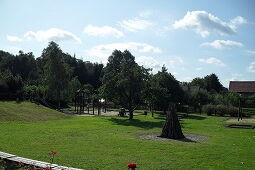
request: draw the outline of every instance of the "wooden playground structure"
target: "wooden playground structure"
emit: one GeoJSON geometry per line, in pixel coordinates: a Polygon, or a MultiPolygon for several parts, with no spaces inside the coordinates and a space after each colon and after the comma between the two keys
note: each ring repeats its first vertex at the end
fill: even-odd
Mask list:
{"type": "Polygon", "coordinates": [[[99,99],[92,97],[90,97],[84,89],[80,89],[76,91],[74,101],[74,110],[76,114],[91,114],[91,111],[93,116],[95,113],[96,107],[97,109],[98,115],[101,115],[101,111],[106,112],[106,101],[103,99],[99,99]],[[91,109],[93,110],[90,110],[91,109]]]}

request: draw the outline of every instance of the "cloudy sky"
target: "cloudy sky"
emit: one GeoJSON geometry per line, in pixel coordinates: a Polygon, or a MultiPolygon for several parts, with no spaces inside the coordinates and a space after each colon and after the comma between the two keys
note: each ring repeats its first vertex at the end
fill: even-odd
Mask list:
{"type": "Polygon", "coordinates": [[[47,46],[48,42],[52,40],[58,43],[64,52],[75,54],[77,58],[87,61],[106,63],[108,57],[114,49],[124,50],[127,49],[135,56],[138,63],[146,67],[153,68],[153,72],[157,72],[164,64],[179,81],[189,81],[196,77],[201,77],[215,72],[219,77],[223,85],[227,87],[230,80],[255,80],[255,1],[251,0],[195,0],[197,1],[187,0],[170,1],[162,0],[130,0],[126,1],[120,0],[110,0],[104,1],[95,0],[91,1],[81,0],[45,0],[41,1],[37,0],[0,0],[0,49],[16,54],[20,50],[27,52],[33,52],[36,57],[40,56],[43,49],[47,46]]]}

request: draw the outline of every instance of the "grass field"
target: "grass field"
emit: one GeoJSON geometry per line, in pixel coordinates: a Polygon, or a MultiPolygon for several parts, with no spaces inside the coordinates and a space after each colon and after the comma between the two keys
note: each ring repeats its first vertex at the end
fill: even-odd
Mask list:
{"type": "MultiPolygon", "coordinates": [[[[196,143],[187,143],[172,141],[156,141],[141,139],[137,138],[137,134],[153,132],[160,132],[164,118],[157,115],[155,118],[141,115],[135,116],[133,122],[126,118],[116,117],[66,117],[61,114],[43,107],[28,103],[23,103],[24,106],[28,105],[34,113],[44,114],[59,120],[40,121],[34,116],[28,120],[22,121],[3,122],[8,118],[1,119],[0,127],[1,131],[0,140],[0,151],[12,153],[21,156],[38,160],[49,161],[48,152],[52,150],[59,150],[55,161],[57,164],[87,169],[127,169],[126,166],[128,162],[136,162],[139,169],[242,169],[254,169],[255,165],[255,130],[239,129],[233,129],[224,127],[226,117],[213,117],[197,115],[193,114],[181,121],[184,133],[190,133],[204,135],[210,137],[207,141],[196,143]]],[[[0,102],[0,116],[10,113],[4,105],[10,106],[12,115],[19,111],[20,114],[24,114],[22,110],[14,107],[18,104],[6,102],[0,102]],[[2,114],[2,110],[6,111],[2,114]]]]}
{"type": "Polygon", "coordinates": [[[50,109],[46,107],[28,102],[19,102],[21,103],[13,102],[0,102],[0,121],[17,121],[34,122],[38,121],[55,120],[68,118],[71,117],[60,112],[50,109]]]}

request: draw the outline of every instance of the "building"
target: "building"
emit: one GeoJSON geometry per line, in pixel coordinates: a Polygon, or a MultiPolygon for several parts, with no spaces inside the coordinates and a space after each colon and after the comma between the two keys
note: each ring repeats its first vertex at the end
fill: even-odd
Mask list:
{"type": "Polygon", "coordinates": [[[249,96],[255,94],[255,81],[230,81],[229,87],[229,91],[231,92],[235,92],[243,95],[244,96],[249,96]]]}

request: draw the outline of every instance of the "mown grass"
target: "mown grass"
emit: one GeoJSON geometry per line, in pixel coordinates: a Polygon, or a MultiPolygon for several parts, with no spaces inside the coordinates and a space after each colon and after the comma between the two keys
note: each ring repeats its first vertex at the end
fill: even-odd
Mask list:
{"type": "Polygon", "coordinates": [[[197,115],[193,114],[181,121],[184,133],[190,133],[204,135],[209,137],[207,141],[198,143],[185,143],[173,141],[154,141],[137,138],[137,134],[155,132],[160,132],[165,117],[157,115],[155,118],[141,115],[135,116],[133,121],[120,117],[75,117],[68,119],[63,119],[47,121],[31,122],[0,122],[1,133],[0,138],[0,150],[6,152],[29,158],[45,161],[49,161],[48,151],[57,150],[60,152],[56,155],[56,163],[62,165],[88,169],[125,169],[128,162],[137,162],[139,169],[238,169],[254,169],[255,165],[255,131],[244,129],[233,129],[224,127],[226,117],[213,117],[197,115]]]}
{"type": "Polygon", "coordinates": [[[13,101],[14,102],[5,102],[1,101],[0,104],[0,121],[21,121],[32,122],[39,121],[54,120],[67,118],[71,117],[67,115],[62,113],[48,108],[43,106],[28,102],[22,102],[18,103],[13,101]]]}

